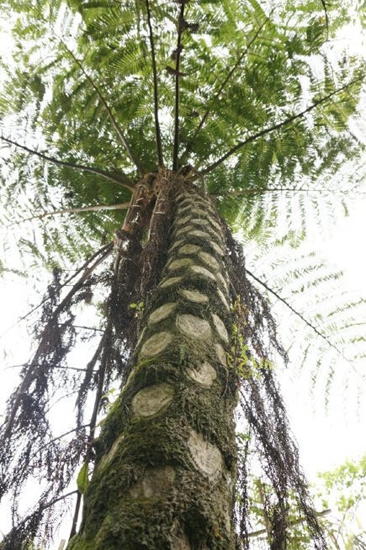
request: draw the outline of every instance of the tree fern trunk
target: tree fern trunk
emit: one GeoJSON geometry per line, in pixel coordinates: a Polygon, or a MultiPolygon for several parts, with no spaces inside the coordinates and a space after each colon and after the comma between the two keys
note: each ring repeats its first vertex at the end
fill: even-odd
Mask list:
{"type": "Polygon", "coordinates": [[[210,203],[190,190],[189,194],[182,191],[175,199],[175,213],[171,234],[171,246],[162,279],[147,304],[131,372],[120,397],[105,420],[98,444],[96,465],[92,480],[85,495],[84,514],[80,532],[69,544],[69,550],[211,549],[234,549],[236,545],[232,521],[236,472],[236,454],[233,415],[235,393],[226,362],[226,350],[229,344],[230,316],[228,281],[225,270],[224,243],[220,224],[210,203]]]}

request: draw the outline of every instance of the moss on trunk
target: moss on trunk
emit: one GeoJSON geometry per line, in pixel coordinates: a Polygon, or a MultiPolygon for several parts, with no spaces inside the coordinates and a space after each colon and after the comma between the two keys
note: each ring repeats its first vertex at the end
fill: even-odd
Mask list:
{"type": "Polygon", "coordinates": [[[171,246],[162,279],[146,305],[130,374],[121,394],[104,422],[98,443],[95,470],[85,497],[83,519],[79,534],[71,540],[67,550],[85,550],[198,549],[234,549],[236,545],[232,519],[236,476],[236,451],[233,412],[236,401],[232,372],[228,370],[226,359],[231,323],[223,237],[219,221],[210,203],[190,190],[189,194],[182,192],[175,198],[176,210],[171,231],[171,246]]]}

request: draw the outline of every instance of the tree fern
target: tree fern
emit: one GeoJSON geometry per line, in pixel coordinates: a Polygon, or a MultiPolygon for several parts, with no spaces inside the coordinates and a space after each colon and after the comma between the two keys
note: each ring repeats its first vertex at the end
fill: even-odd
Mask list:
{"type": "MultiPolygon", "coordinates": [[[[357,312],[364,302],[342,296],[336,306],[324,297],[322,288],[330,289],[339,277],[310,257],[296,257],[298,243],[315,233],[315,223],[329,227],[334,216],[348,206],[347,191],[359,192],[365,169],[359,161],[364,146],[349,132],[349,119],[359,117],[358,104],[364,81],[363,60],[343,54],[330,55],[338,30],[355,16],[350,3],[330,6],[321,1],[274,4],[252,0],[154,2],[146,1],[55,2],[15,3],[10,0],[3,3],[14,19],[15,65],[7,67],[6,84],[0,100],[2,119],[2,143],[11,148],[3,160],[2,191],[10,206],[2,221],[8,226],[8,244],[30,253],[33,264],[53,267],[53,281],[42,304],[42,316],[34,358],[22,367],[22,380],[9,403],[1,453],[4,492],[15,488],[15,509],[27,479],[43,480],[39,467],[47,466],[47,480],[40,484],[38,504],[17,524],[3,546],[29,544],[41,527],[45,511],[62,498],[76,470],[84,474],[98,449],[93,447],[108,390],[118,379],[133,385],[139,376],[130,376],[137,338],[138,326],[149,319],[153,291],[158,285],[169,250],[168,237],[176,203],[186,213],[194,239],[203,239],[202,226],[213,242],[204,242],[219,266],[223,256],[217,241],[224,243],[230,285],[220,282],[231,295],[233,348],[227,349],[229,369],[221,397],[224,403],[237,393],[251,430],[256,434],[250,449],[261,457],[262,477],[272,490],[266,497],[266,512],[272,523],[272,548],[281,548],[289,522],[288,505],[293,491],[318,548],[324,548],[324,540],[311,507],[271,365],[273,360],[286,355],[277,338],[275,323],[256,285],[262,286],[276,302],[275,308],[288,307],[299,324],[299,347],[311,368],[309,376],[320,381],[328,395],[337,362],[357,361],[364,357],[362,326],[357,324],[357,312]],[[53,434],[48,412],[67,394],[76,395],[76,427],[65,428],[65,437],[53,434]],[[243,255],[224,222],[248,239],[264,244],[267,264],[245,271],[243,255]],[[94,299],[99,314],[98,330],[82,328],[82,304],[94,299]],[[90,353],[82,367],[71,353],[76,341],[82,350],[86,339],[90,353]],[[288,245],[284,256],[271,257],[268,249],[276,244],[288,245]],[[190,216],[194,205],[185,194],[188,190],[201,207],[198,219],[190,216]],[[345,357],[344,342],[352,342],[352,355],[345,357]],[[343,178],[357,164],[358,174],[343,178]],[[172,181],[182,192],[171,195],[172,181]],[[306,308],[300,298],[305,291],[309,301],[306,308]],[[128,202],[129,209],[108,209],[128,202]],[[57,220],[44,214],[64,212],[57,220]],[[319,300],[323,300],[323,318],[319,312],[319,300]],[[89,421],[82,416],[91,408],[89,421]],[[60,272],[60,268],[71,271],[69,276],[60,272]],[[214,205],[223,219],[215,217],[214,205]]],[[[248,533],[244,465],[240,505],[242,546],[248,533]]],[[[212,293],[230,322],[226,296],[216,290],[212,293]]],[[[220,437],[211,420],[201,420],[212,440],[220,437]]],[[[83,491],[80,475],[73,536],[83,491]]],[[[218,544],[214,529],[209,539],[218,544]]]]}

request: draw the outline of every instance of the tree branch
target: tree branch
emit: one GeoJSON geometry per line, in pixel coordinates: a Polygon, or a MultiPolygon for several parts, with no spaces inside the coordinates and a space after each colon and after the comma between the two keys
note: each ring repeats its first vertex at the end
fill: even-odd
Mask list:
{"type": "Polygon", "coordinates": [[[142,175],[148,172],[147,171],[142,164],[129,145],[125,136],[112,112],[112,111],[103,95],[88,73],[85,70],[82,64],[68,47],[62,39],[59,39],[69,54],[73,59],[80,69],[97,94],[102,103],[105,108],[115,130],[118,136],[128,155],[136,167],[142,175]]]}
{"type": "Polygon", "coordinates": [[[26,146],[0,135],[0,139],[10,144],[23,150],[32,155],[36,156],[41,159],[59,166],[62,166],[98,175],[108,180],[118,184],[130,191],[134,188],[133,184],[126,175],[122,173],[121,176],[95,168],[60,160],[29,148],[26,146]]]}
{"type": "Polygon", "coordinates": [[[178,34],[176,54],[175,79],[175,95],[174,118],[174,135],[173,158],[173,171],[177,171],[179,167],[178,164],[179,140],[179,106],[180,84],[180,80],[181,76],[180,71],[180,61],[182,45],[182,34],[185,28],[184,23],[184,13],[185,3],[183,2],[181,3],[180,12],[178,18],[178,34]]]}
{"type": "Polygon", "coordinates": [[[343,91],[361,79],[360,77],[330,93],[316,101],[310,106],[302,111],[280,122],[251,135],[244,140],[239,142],[225,154],[216,161],[201,171],[201,175],[206,175],[212,171],[240,149],[259,138],[288,125],[294,121],[305,116],[305,115],[313,110],[320,105],[324,103],[334,96],[343,91]]]}
{"type": "Polygon", "coordinates": [[[158,166],[163,168],[164,164],[162,150],[161,136],[159,120],[159,109],[158,102],[159,98],[158,94],[157,71],[156,65],[155,48],[154,39],[151,21],[151,12],[150,7],[149,0],[146,0],[147,15],[147,19],[149,30],[149,37],[151,49],[152,63],[153,75],[154,97],[154,110],[155,126],[156,142],[157,150],[158,166]]]}

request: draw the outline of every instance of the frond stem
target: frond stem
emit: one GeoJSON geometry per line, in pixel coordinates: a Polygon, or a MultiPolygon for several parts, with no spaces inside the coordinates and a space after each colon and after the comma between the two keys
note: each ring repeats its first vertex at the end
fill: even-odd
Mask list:
{"type": "MultiPolygon", "coordinates": [[[[105,377],[106,373],[108,356],[107,354],[109,349],[108,342],[110,338],[112,328],[111,323],[111,318],[109,317],[107,326],[92,360],[95,364],[100,354],[102,351],[101,364],[98,373],[98,381],[96,394],[95,396],[93,409],[89,426],[88,446],[85,457],[84,463],[88,464],[92,459],[92,445],[95,438],[95,432],[97,424],[97,418],[99,411],[101,399],[103,394],[105,377]]],[[[69,540],[76,534],[81,505],[81,494],[79,490],[75,506],[69,540]]]]}
{"type": "Polygon", "coordinates": [[[184,29],[184,13],[185,3],[183,2],[181,3],[180,12],[178,18],[178,33],[176,55],[175,78],[175,94],[174,117],[174,135],[173,158],[173,170],[174,172],[178,171],[179,165],[178,167],[179,138],[179,107],[180,85],[180,61],[182,45],[182,33],[184,29]]]}
{"type": "Polygon", "coordinates": [[[77,496],[74,511],[71,528],[69,538],[69,540],[76,535],[77,531],[77,527],[80,511],[82,499],[82,495],[78,489],[77,492],[77,496]]]}
{"type": "MultiPolygon", "coordinates": [[[[248,537],[251,538],[255,538],[261,535],[263,535],[267,533],[267,529],[262,529],[248,533],[248,537]]],[[[307,517],[300,517],[300,518],[296,520],[290,521],[290,525],[293,526],[298,525],[307,521],[307,517]]],[[[332,509],[324,509],[326,510],[319,511],[315,511],[316,516],[318,517],[322,517],[331,513],[332,509]]]]}
{"type": "MultiPolygon", "coordinates": [[[[268,16],[263,23],[257,30],[254,36],[250,41],[242,53],[241,53],[236,62],[230,70],[226,77],[213,97],[213,100],[218,100],[227,83],[230,79],[234,73],[239,67],[243,59],[247,54],[250,48],[269,19],[268,16]]],[[[200,132],[211,112],[209,107],[204,114],[200,122],[193,135],[187,144],[184,152],[181,159],[181,164],[183,165],[188,155],[191,151],[195,140],[197,136],[200,132]]]]}
{"type": "Polygon", "coordinates": [[[211,172],[228,158],[245,146],[259,138],[288,125],[294,121],[305,116],[305,115],[313,110],[320,105],[324,103],[337,94],[345,90],[356,82],[362,78],[360,77],[346,84],[340,88],[315,101],[312,105],[300,112],[291,116],[280,122],[251,135],[244,140],[239,142],[232,148],[215,162],[209,165],[204,170],[200,171],[203,176],[211,172]]]}
{"type": "Polygon", "coordinates": [[[21,219],[7,226],[8,228],[23,222],[30,221],[36,219],[40,220],[47,217],[52,217],[56,215],[60,215],[64,214],[94,211],[109,210],[111,211],[116,210],[127,210],[130,204],[129,202],[127,203],[123,203],[111,205],[101,205],[84,207],[74,208],[68,208],[56,210],[52,212],[47,212],[42,214],[34,215],[30,217],[21,219]]]}
{"type": "Polygon", "coordinates": [[[82,64],[68,47],[62,39],[60,40],[64,47],[83,73],[83,74],[97,94],[99,98],[106,110],[109,118],[119,138],[127,153],[131,160],[142,175],[148,172],[147,171],[142,164],[128,143],[126,138],[115,117],[105,98],[101,92],[99,88],[95,83],[89,74],[87,73],[82,64]]]}
{"type": "Polygon", "coordinates": [[[348,362],[348,360],[343,354],[340,349],[336,346],[316,327],[311,323],[282,297],[274,290],[270,287],[263,281],[257,277],[250,271],[246,267],[246,272],[258,283],[274,296],[282,303],[287,306],[288,309],[298,317],[321,338],[327,343],[329,347],[333,348],[342,358],[348,362]]]}
{"type": "Polygon", "coordinates": [[[41,159],[59,166],[62,166],[98,175],[108,180],[118,184],[130,191],[134,188],[133,184],[125,174],[118,175],[104,171],[100,169],[96,168],[60,160],[30,148],[15,141],[0,135],[0,139],[8,143],[9,144],[21,149],[32,155],[36,156],[41,159]]]}
{"type": "Polygon", "coordinates": [[[329,37],[329,21],[328,12],[325,0],[321,0],[321,4],[322,4],[325,16],[325,21],[327,36],[327,40],[329,37]]]}
{"type": "MultiPolygon", "coordinates": [[[[235,190],[225,193],[225,197],[234,197],[249,194],[262,193],[266,193],[270,192],[275,193],[287,192],[302,193],[328,193],[344,195],[350,196],[350,191],[344,190],[345,191],[323,188],[308,189],[296,188],[263,188],[260,187],[256,188],[251,188],[245,189],[235,190]]],[[[211,194],[214,198],[215,197],[223,196],[222,190],[211,194]]],[[[366,192],[364,193],[356,191],[358,195],[359,194],[366,194],[366,192]]]]}
{"type": "Polygon", "coordinates": [[[50,441],[46,443],[39,448],[37,452],[39,452],[46,448],[53,443],[71,434],[72,433],[80,431],[85,428],[89,427],[89,423],[85,425],[81,426],[70,430],[54,438],[50,441]]]}
{"type": "MultiPolygon", "coordinates": [[[[56,367],[57,370],[60,369],[77,371],[81,372],[85,372],[89,369],[85,368],[79,368],[77,367],[63,366],[60,365],[56,367]]],[[[5,367],[4,366],[4,370],[14,369],[18,368],[22,368],[26,365],[24,364],[21,364],[17,365],[13,365],[5,367]]],[[[33,365],[35,366],[39,366],[42,367],[41,363],[37,365],[33,365]]]]}
{"type": "Polygon", "coordinates": [[[160,130],[159,115],[159,100],[158,89],[157,72],[155,50],[154,38],[151,21],[151,12],[150,7],[149,0],[146,0],[147,18],[148,25],[149,31],[149,36],[151,51],[152,62],[153,76],[154,98],[154,109],[155,127],[156,141],[158,164],[159,167],[163,167],[164,165],[162,150],[161,134],[160,130]]]}

